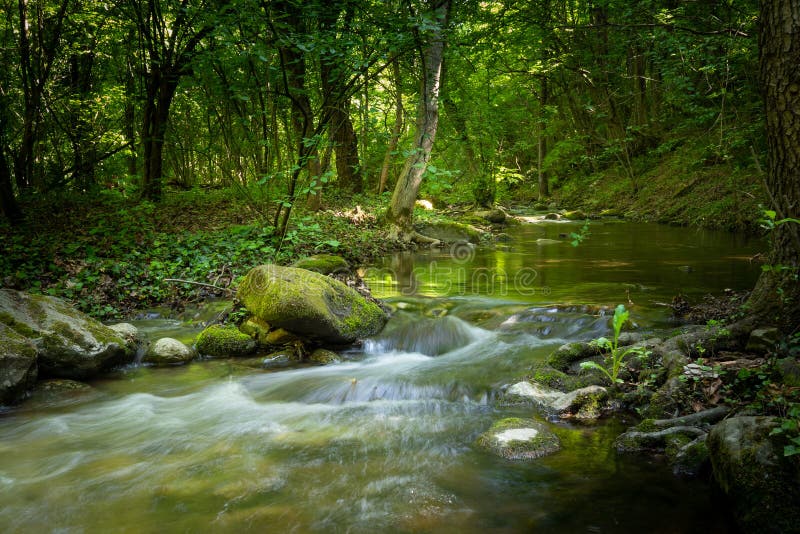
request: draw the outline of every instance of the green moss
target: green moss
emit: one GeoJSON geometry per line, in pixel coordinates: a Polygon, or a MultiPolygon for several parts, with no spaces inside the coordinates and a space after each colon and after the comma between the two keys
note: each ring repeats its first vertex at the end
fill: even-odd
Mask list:
{"type": "Polygon", "coordinates": [[[446,242],[453,242],[466,241],[476,244],[480,242],[483,233],[474,226],[453,221],[427,221],[415,225],[415,229],[420,233],[426,236],[446,242]]]}
{"type": "Polygon", "coordinates": [[[27,338],[33,338],[37,337],[38,333],[27,325],[18,321],[10,314],[6,312],[0,312],[0,323],[4,324],[19,334],[27,338]]]}
{"type": "Polygon", "coordinates": [[[344,272],[349,270],[350,266],[346,260],[340,256],[327,254],[319,254],[301,259],[294,263],[292,267],[300,268],[326,275],[339,272],[344,272]]]}
{"type": "Polygon", "coordinates": [[[508,459],[534,459],[557,451],[561,446],[559,438],[554,434],[542,423],[532,420],[512,417],[498,421],[486,432],[477,438],[476,445],[495,454],[508,459]],[[500,440],[497,436],[504,432],[517,429],[532,429],[536,431],[536,435],[521,440],[500,440]]]}
{"type": "Polygon", "coordinates": [[[654,423],[655,419],[651,418],[648,418],[643,420],[636,426],[636,430],[640,432],[654,432],[660,430],[654,423]]]}
{"type": "Polygon", "coordinates": [[[251,269],[239,287],[238,296],[250,313],[271,325],[283,328],[293,333],[335,343],[349,343],[380,331],[386,320],[384,312],[374,303],[367,300],[357,292],[340,282],[317,273],[297,268],[264,265],[251,269]]]}
{"type": "Polygon", "coordinates": [[[235,326],[229,325],[211,325],[201,332],[198,336],[196,342],[196,348],[199,353],[206,356],[215,357],[220,357],[243,356],[252,353],[255,349],[256,345],[254,339],[238,330],[235,326]]]}

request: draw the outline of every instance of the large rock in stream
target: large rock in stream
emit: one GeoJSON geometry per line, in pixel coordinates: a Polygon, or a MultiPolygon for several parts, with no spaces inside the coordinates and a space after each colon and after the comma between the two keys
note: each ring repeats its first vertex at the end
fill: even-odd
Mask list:
{"type": "Polygon", "coordinates": [[[558,451],[562,447],[559,438],[543,423],[531,419],[513,418],[507,418],[497,422],[486,432],[480,435],[476,442],[477,446],[501,457],[512,460],[526,460],[538,458],[558,451]]]}
{"type": "Polygon", "coordinates": [[[69,306],[66,302],[53,297],[29,294],[3,288],[0,292],[0,401],[11,402],[18,400],[32,385],[38,375],[83,380],[111,367],[132,361],[135,354],[134,349],[116,332],[69,306]]]}
{"type": "Polygon", "coordinates": [[[718,423],[708,435],[707,442],[715,478],[724,492],[733,502],[735,515],[744,532],[779,533],[800,532],[800,458],[794,456],[784,457],[781,436],[770,435],[778,425],[776,418],[759,416],[733,417],[718,423]]]}
{"type": "Polygon", "coordinates": [[[347,344],[379,333],[386,323],[387,315],[380,307],[339,281],[304,269],[271,265],[263,265],[254,268],[246,275],[237,292],[238,298],[252,315],[274,327],[278,327],[322,343],[347,344]]]}

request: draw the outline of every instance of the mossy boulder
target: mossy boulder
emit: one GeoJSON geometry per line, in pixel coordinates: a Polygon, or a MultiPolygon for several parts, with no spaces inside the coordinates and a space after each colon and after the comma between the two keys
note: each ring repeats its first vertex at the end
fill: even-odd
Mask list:
{"type": "Polygon", "coordinates": [[[595,385],[591,385],[586,387],[574,390],[564,394],[552,404],[553,409],[562,415],[569,415],[579,419],[587,420],[600,418],[605,408],[605,402],[609,396],[607,390],[603,387],[595,385]]]}
{"type": "Polygon", "coordinates": [[[599,354],[598,347],[588,342],[573,342],[562,345],[547,357],[546,363],[553,368],[564,372],[568,371],[573,363],[590,358],[599,354]]]}
{"type": "Polygon", "coordinates": [[[733,417],[718,423],[708,435],[707,443],[715,479],[732,503],[735,516],[744,532],[782,533],[797,532],[800,519],[800,456],[784,456],[782,437],[770,433],[779,425],[775,417],[733,417]]]}
{"type": "Polygon", "coordinates": [[[144,341],[144,337],[135,326],[129,323],[118,323],[107,326],[125,340],[131,349],[136,350],[144,341]]]}
{"type": "Polygon", "coordinates": [[[534,405],[544,412],[565,417],[574,417],[578,419],[596,419],[602,416],[606,408],[606,402],[609,396],[605,388],[594,385],[581,388],[565,393],[534,382],[523,381],[512,385],[505,392],[504,401],[511,404],[515,404],[527,402],[534,405]]]}
{"type": "Polygon", "coordinates": [[[765,353],[774,349],[780,337],[779,329],[772,327],[754,329],[750,334],[746,346],[746,350],[752,352],[765,353]]]}
{"type": "Polygon", "coordinates": [[[271,326],[267,323],[255,317],[251,316],[239,325],[239,330],[253,339],[260,345],[268,345],[267,336],[269,335],[271,326]]]}
{"type": "Polygon", "coordinates": [[[17,402],[23,398],[36,382],[38,371],[36,358],[37,354],[36,348],[32,341],[9,327],[5,323],[0,323],[0,404],[8,404],[17,402]]]}
{"type": "Polygon", "coordinates": [[[299,260],[292,265],[293,267],[305,269],[326,275],[342,272],[346,272],[350,270],[350,266],[348,262],[340,256],[328,254],[320,254],[307,257],[299,260]]]}
{"type": "Polygon", "coordinates": [[[203,356],[214,358],[234,357],[245,356],[254,352],[256,348],[256,343],[252,338],[235,327],[231,325],[218,325],[212,325],[203,330],[198,336],[195,343],[196,350],[203,356]]]}
{"type": "Polygon", "coordinates": [[[489,222],[493,224],[502,224],[506,222],[507,214],[502,210],[497,208],[493,208],[495,209],[478,211],[474,212],[475,217],[489,222]]]}
{"type": "Polygon", "coordinates": [[[431,238],[439,240],[446,243],[465,242],[476,244],[480,242],[483,233],[472,225],[459,223],[451,221],[426,221],[414,225],[415,230],[421,234],[431,238]]]}
{"type": "Polygon", "coordinates": [[[25,352],[24,360],[29,358],[29,342],[34,346],[39,375],[63,378],[81,379],[93,376],[111,367],[132,361],[136,351],[116,332],[73,308],[63,301],[54,297],[29,294],[12,290],[0,290],[0,322],[4,327],[0,335],[0,346],[12,345],[25,352]]]}
{"type": "Polygon", "coordinates": [[[570,211],[566,211],[562,214],[563,218],[570,220],[583,220],[588,218],[587,214],[581,210],[572,210],[570,211]]]}
{"type": "Polygon", "coordinates": [[[477,446],[494,454],[510,460],[521,460],[534,459],[551,454],[559,450],[561,446],[559,438],[543,423],[531,419],[507,418],[497,422],[486,432],[480,435],[476,442],[477,446]]]}
{"type": "Polygon", "coordinates": [[[192,349],[176,339],[166,337],[158,340],[150,345],[143,358],[143,362],[159,366],[164,366],[181,365],[193,360],[196,354],[192,349]]]}
{"type": "Polygon", "coordinates": [[[251,314],[275,327],[283,328],[295,334],[324,343],[345,344],[379,333],[386,323],[387,315],[378,305],[368,300],[355,290],[336,280],[308,270],[291,267],[282,267],[274,265],[263,265],[251,269],[245,277],[238,290],[238,298],[251,314]]]}

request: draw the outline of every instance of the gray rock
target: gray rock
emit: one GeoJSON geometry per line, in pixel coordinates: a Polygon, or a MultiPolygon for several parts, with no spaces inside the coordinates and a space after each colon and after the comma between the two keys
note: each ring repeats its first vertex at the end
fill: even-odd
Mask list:
{"type": "Polygon", "coordinates": [[[429,221],[419,223],[414,225],[415,230],[421,234],[446,243],[455,243],[466,242],[475,244],[479,243],[484,232],[471,225],[448,221],[429,221]]]}
{"type": "Polygon", "coordinates": [[[798,532],[800,517],[800,456],[783,456],[783,444],[780,436],[770,436],[771,431],[778,426],[777,419],[769,417],[735,417],[720,422],[710,432],[707,441],[714,476],[722,490],[732,502],[732,509],[743,531],[748,532],[779,533],[798,532]]]}
{"type": "Polygon", "coordinates": [[[8,325],[0,323],[0,404],[8,404],[17,402],[23,399],[28,391],[33,387],[36,381],[38,372],[36,359],[37,351],[33,342],[11,329],[8,325]]]}
{"type": "Polygon", "coordinates": [[[598,419],[602,414],[604,403],[608,398],[608,393],[606,389],[600,386],[592,385],[569,392],[564,394],[551,405],[559,414],[564,415],[570,414],[579,419],[598,419]]]}
{"type": "Polygon", "coordinates": [[[516,460],[534,459],[550,454],[559,450],[561,446],[559,438],[543,423],[530,419],[508,418],[497,422],[486,432],[480,436],[476,442],[477,446],[494,454],[507,459],[516,460]]]}
{"type": "Polygon", "coordinates": [[[35,346],[39,374],[54,377],[81,379],[94,376],[104,370],[133,360],[135,352],[118,333],[73,308],[61,300],[53,297],[28,294],[11,290],[0,290],[0,322],[6,326],[0,336],[0,345],[15,343],[20,346],[20,336],[35,346]]]}
{"type": "Polygon", "coordinates": [[[193,360],[196,354],[192,349],[176,339],[166,337],[158,340],[149,347],[143,358],[143,362],[161,366],[181,365],[193,360]]]}
{"type": "Polygon", "coordinates": [[[592,385],[565,393],[555,390],[539,384],[525,381],[513,384],[505,391],[505,400],[510,403],[529,402],[535,405],[540,409],[551,414],[562,416],[570,416],[580,419],[595,419],[600,417],[608,396],[607,390],[600,386],[592,385]]]}
{"type": "Polygon", "coordinates": [[[765,353],[774,349],[776,344],[779,340],[780,334],[777,328],[768,327],[770,328],[758,328],[753,330],[750,335],[746,345],[746,350],[759,353],[765,353]]]}

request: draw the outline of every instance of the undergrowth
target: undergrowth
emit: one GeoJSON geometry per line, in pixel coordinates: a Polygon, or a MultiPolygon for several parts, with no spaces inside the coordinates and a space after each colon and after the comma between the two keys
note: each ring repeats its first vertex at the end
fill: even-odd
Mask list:
{"type": "Polygon", "coordinates": [[[311,215],[298,206],[287,235],[280,239],[258,209],[232,191],[196,191],[170,193],[161,204],[131,201],[115,192],[107,192],[92,198],[71,197],[39,199],[25,206],[29,221],[19,229],[0,224],[0,285],[65,298],[83,311],[101,319],[119,318],[139,309],[155,305],[168,305],[179,308],[189,301],[228,294],[250,267],[265,263],[288,264],[303,256],[322,252],[337,253],[356,263],[386,252],[384,240],[377,238],[377,215],[383,208],[364,199],[355,199],[360,208],[338,208],[333,199],[326,210],[311,215]],[[204,286],[172,281],[177,279],[209,284],[204,286]]]}

